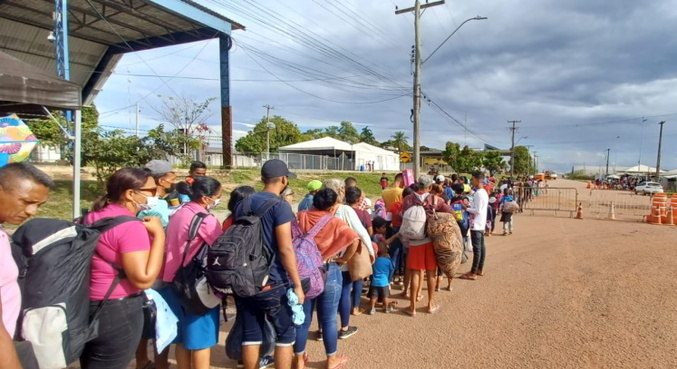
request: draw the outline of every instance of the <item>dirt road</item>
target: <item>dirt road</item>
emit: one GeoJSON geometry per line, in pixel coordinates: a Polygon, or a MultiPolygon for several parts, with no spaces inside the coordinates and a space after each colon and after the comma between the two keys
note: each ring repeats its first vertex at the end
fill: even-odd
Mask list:
{"type": "MultiPolygon", "coordinates": [[[[350,358],[348,368],[676,368],[677,364],[677,281],[677,227],[655,226],[637,223],[527,216],[516,216],[514,235],[488,237],[488,254],[484,277],[476,281],[454,280],[452,292],[440,292],[441,311],[433,316],[424,313],[423,305],[415,318],[399,314],[352,317],[352,322],[361,330],[354,336],[339,343],[339,350],[350,358]]],[[[324,368],[324,352],[321,342],[309,341],[310,368],[324,368]]],[[[217,367],[234,367],[233,363],[223,357],[223,345],[215,348],[213,364],[217,367]]]]}

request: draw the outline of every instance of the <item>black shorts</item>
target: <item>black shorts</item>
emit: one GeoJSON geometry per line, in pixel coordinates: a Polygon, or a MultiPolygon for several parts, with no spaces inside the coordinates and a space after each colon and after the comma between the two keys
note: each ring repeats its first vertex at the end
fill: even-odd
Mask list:
{"type": "Polygon", "coordinates": [[[370,298],[375,297],[379,299],[381,299],[390,295],[389,286],[381,287],[370,286],[367,296],[368,297],[370,298]]]}

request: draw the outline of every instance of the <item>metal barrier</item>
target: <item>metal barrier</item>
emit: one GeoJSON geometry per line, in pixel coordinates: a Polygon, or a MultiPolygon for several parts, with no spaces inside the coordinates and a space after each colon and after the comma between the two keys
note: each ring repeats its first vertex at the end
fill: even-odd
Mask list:
{"type": "Polygon", "coordinates": [[[575,215],[579,201],[579,194],[577,188],[551,187],[543,187],[537,188],[516,186],[514,189],[516,200],[520,206],[521,212],[533,215],[537,211],[547,211],[552,212],[556,215],[561,212],[565,213],[569,213],[569,218],[575,215]]]}
{"type": "Polygon", "coordinates": [[[523,187],[515,186],[516,199],[520,205],[522,213],[533,215],[537,212],[553,212],[556,217],[560,212],[568,213],[571,218],[576,214],[578,204],[582,205],[583,219],[604,219],[642,222],[651,211],[651,197],[647,196],[637,195],[629,191],[607,190],[583,190],[579,191],[575,188],[542,187],[538,188],[523,187]]]}

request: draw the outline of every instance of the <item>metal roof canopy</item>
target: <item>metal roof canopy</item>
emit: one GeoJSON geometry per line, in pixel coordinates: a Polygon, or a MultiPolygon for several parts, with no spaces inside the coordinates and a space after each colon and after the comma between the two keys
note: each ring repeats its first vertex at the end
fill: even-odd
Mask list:
{"type": "MultiPolygon", "coordinates": [[[[230,34],[231,30],[245,28],[239,24],[190,0],[69,0],[68,7],[71,80],[82,87],[82,99],[85,105],[91,103],[124,53],[211,39],[230,34]]],[[[24,61],[50,72],[56,70],[54,45],[47,40],[50,31],[54,30],[54,0],[0,0],[0,48],[24,61]]]]}
{"type": "MultiPolygon", "coordinates": [[[[67,65],[69,80],[82,87],[82,100],[85,105],[91,103],[124,53],[211,39],[219,38],[221,93],[222,140],[224,148],[224,165],[232,164],[232,119],[229,95],[229,67],[228,52],[231,46],[230,31],[245,28],[241,25],[190,0],[67,0],[62,0],[67,6],[68,24],[63,26],[68,30],[67,65]]],[[[56,71],[56,47],[46,38],[53,30],[56,34],[54,17],[56,1],[46,0],[0,0],[0,49],[20,59],[45,71],[56,71]]],[[[73,217],[79,216],[80,192],[80,177],[81,115],[79,110],[75,110],[75,127],[73,175],[73,217]]]]}

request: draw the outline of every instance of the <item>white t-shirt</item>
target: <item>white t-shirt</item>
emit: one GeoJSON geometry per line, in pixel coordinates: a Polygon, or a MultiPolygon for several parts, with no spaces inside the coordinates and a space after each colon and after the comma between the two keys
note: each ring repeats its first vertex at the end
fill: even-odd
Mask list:
{"type": "Polygon", "coordinates": [[[476,191],[474,195],[474,199],[470,208],[468,208],[468,212],[474,215],[472,223],[472,230],[485,232],[487,214],[487,209],[489,201],[488,194],[484,188],[481,188],[476,191]]]}

